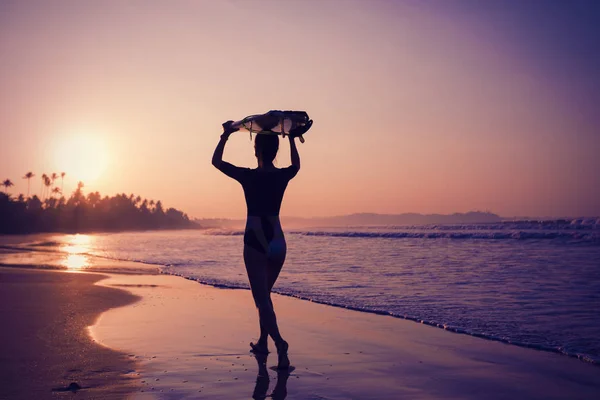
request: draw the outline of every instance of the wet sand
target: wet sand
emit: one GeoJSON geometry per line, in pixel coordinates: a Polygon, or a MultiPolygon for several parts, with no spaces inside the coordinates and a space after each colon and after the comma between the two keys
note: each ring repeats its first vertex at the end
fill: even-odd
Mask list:
{"type": "Polygon", "coordinates": [[[73,397],[71,389],[78,389],[76,395],[78,399],[96,398],[109,399],[120,399],[137,390],[138,381],[134,371],[136,367],[135,361],[126,355],[95,343],[89,335],[88,326],[92,325],[101,313],[110,309],[135,302],[138,298],[126,291],[93,285],[101,279],[101,275],[0,267],[0,321],[3,325],[0,331],[0,399],[38,399],[73,397]]]}
{"type": "Polygon", "coordinates": [[[99,282],[102,286],[125,289],[143,298],[130,306],[110,310],[102,315],[91,331],[95,338],[108,346],[133,354],[138,362],[142,385],[132,398],[151,399],[207,398],[214,399],[263,398],[269,394],[274,399],[579,399],[595,399],[600,391],[600,368],[566,356],[514,346],[450,332],[410,321],[327,306],[284,296],[273,296],[282,334],[290,344],[290,357],[293,369],[286,373],[273,370],[277,356],[271,353],[264,366],[250,354],[248,344],[258,334],[257,317],[249,291],[214,288],[175,276],[111,275],[110,279],[99,282]]]}

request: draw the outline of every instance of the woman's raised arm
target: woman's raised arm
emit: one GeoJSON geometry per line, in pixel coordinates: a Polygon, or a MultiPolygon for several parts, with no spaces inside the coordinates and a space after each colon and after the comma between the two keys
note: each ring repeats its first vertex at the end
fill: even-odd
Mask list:
{"type": "Polygon", "coordinates": [[[228,139],[231,134],[240,129],[232,129],[231,125],[233,121],[228,121],[222,124],[224,130],[220,140],[215,149],[212,159],[212,165],[216,167],[217,169],[221,169],[221,165],[224,163],[222,159],[225,145],[228,139]]]}
{"type": "Polygon", "coordinates": [[[290,135],[289,138],[290,145],[291,161],[291,165],[295,167],[296,167],[298,171],[300,168],[300,159],[297,147],[295,141],[295,137],[294,137],[290,135]]]}
{"type": "Polygon", "coordinates": [[[290,146],[291,156],[291,164],[299,170],[300,168],[300,159],[296,144],[294,139],[302,135],[308,131],[311,127],[314,121],[309,120],[307,124],[296,128],[289,133],[290,146]]]}
{"type": "Polygon", "coordinates": [[[214,166],[226,175],[240,182],[243,180],[245,168],[240,168],[222,160],[225,145],[228,139],[230,134],[240,129],[232,129],[231,126],[232,121],[228,121],[223,124],[224,131],[218,144],[214,152],[212,159],[212,165],[214,166]]]}

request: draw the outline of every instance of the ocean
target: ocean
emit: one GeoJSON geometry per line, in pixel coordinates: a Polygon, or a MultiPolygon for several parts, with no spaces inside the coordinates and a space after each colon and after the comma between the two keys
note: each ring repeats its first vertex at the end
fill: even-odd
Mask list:
{"type": "MultiPolygon", "coordinates": [[[[600,219],[582,219],[573,220],[519,221],[488,224],[285,229],[288,248],[287,259],[274,292],[330,305],[407,319],[455,332],[527,347],[560,353],[600,365],[600,219]]],[[[49,266],[84,270],[96,260],[117,260],[156,265],[162,273],[177,275],[217,287],[248,288],[242,257],[243,234],[241,230],[210,229],[75,235],[57,234],[0,237],[0,263],[14,264],[31,262],[29,256],[44,255],[49,266]]]]}

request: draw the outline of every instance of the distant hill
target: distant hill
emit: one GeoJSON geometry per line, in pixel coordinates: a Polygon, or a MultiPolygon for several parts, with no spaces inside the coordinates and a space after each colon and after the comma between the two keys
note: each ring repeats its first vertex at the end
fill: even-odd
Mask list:
{"type": "MultiPolygon", "coordinates": [[[[281,217],[283,224],[289,227],[311,227],[354,226],[379,226],[402,225],[455,224],[490,223],[503,221],[501,217],[495,214],[487,212],[470,212],[466,213],[456,213],[447,215],[441,214],[422,214],[414,213],[392,214],[360,213],[340,216],[310,218],[294,217],[281,217]]],[[[204,227],[236,228],[242,227],[246,221],[233,219],[197,219],[194,221],[204,227]]]]}

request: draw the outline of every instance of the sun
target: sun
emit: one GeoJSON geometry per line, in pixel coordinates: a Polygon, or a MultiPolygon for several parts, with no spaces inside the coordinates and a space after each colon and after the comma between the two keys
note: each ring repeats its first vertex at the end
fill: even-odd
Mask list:
{"type": "Polygon", "coordinates": [[[105,142],[98,136],[82,133],[64,137],[57,144],[55,154],[55,163],[60,172],[64,172],[73,179],[87,183],[92,183],[100,178],[108,166],[109,156],[105,142]]]}

